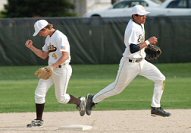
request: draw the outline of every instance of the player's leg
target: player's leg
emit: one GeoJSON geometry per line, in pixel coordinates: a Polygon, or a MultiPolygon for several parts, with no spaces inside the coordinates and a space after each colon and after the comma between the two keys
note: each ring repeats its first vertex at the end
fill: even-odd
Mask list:
{"type": "Polygon", "coordinates": [[[126,88],[129,84],[137,75],[139,71],[140,70],[139,65],[138,63],[132,63],[128,61],[130,60],[126,58],[122,58],[121,63],[120,63],[117,75],[115,81],[107,86],[96,94],[93,98],[93,102],[97,103],[102,101],[106,98],[119,94],[126,88]]]}
{"type": "Polygon", "coordinates": [[[161,108],[161,100],[163,93],[164,89],[164,85],[165,77],[158,68],[149,62],[147,62],[146,59],[143,63],[140,75],[141,75],[153,81],[154,83],[154,88],[152,100],[151,107],[151,112],[152,114],[155,113],[158,115],[165,116],[170,116],[170,113],[169,113],[165,111],[161,108]]]}
{"type": "Polygon", "coordinates": [[[27,124],[27,127],[31,127],[42,126],[43,124],[43,119],[42,119],[45,103],[45,98],[48,90],[52,84],[52,80],[50,79],[46,80],[40,79],[37,87],[35,92],[35,96],[36,110],[36,119],[35,119],[29,124],[27,124]]]}
{"type": "Polygon", "coordinates": [[[67,94],[67,89],[70,78],[72,73],[72,69],[70,65],[65,65],[60,68],[58,68],[55,70],[55,74],[53,75],[54,77],[55,93],[57,100],[59,103],[70,104],[74,104],[76,105],[78,110],[80,111],[80,115],[83,116],[85,113],[85,107],[86,101],[85,97],[77,98],[69,94],[67,94]]]}
{"type": "Polygon", "coordinates": [[[118,73],[114,82],[110,84],[93,96],[92,95],[88,95],[87,97],[86,114],[89,115],[91,114],[92,107],[97,103],[98,103],[109,97],[116,95],[122,92],[128,85],[137,75],[140,69],[139,68],[139,64],[137,63],[132,63],[128,61],[130,60],[126,58],[122,58],[121,62],[120,63],[118,73]]]}

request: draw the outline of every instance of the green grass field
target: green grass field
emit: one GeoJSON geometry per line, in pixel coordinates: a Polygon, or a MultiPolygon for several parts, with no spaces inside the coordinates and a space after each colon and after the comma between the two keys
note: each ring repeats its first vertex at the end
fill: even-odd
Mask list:
{"type": "MultiPolygon", "coordinates": [[[[41,66],[8,66],[6,67],[0,67],[0,112],[35,112],[34,93],[38,80],[33,74],[36,69],[41,66]]],[[[165,75],[167,77],[165,91],[163,95],[162,102],[163,107],[167,108],[171,108],[186,109],[191,108],[191,68],[191,63],[186,63],[182,64],[157,64],[157,66],[165,75]]],[[[68,87],[68,92],[76,96],[84,96],[89,93],[93,93],[94,94],[103,88],[110,83],[114,81],[118,69],[118,65],[72,65],[73,69],[73,74],[68,87]]],[[[120,94],[116,96],[111,97],[100,103],[96,106],[96,110],[115,110],[138,109],[149,109],[150,107],[153,89],[153,82],[139,76],[120,94]]],[[[75,110],[75,105],[64,105],[57,102],[54,93],[54,89],[55,88],[51,87],[48,93],[45,111],[68,111],[75,110]]]]}

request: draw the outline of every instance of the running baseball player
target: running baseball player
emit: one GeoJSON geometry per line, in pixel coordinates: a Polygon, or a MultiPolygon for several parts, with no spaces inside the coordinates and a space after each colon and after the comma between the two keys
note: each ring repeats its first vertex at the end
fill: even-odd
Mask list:
{"type": "Polygon", "coordinates": [[[87,95],[86,112],[87,115],[90,115],[91,113],[92,108],[94,107],[96,103],[98,103],[102,101],[106,98],[116,95],[120,93],[130,84],[132,80],[134,80],[137,75],[141,75],[154,82],[154,89],[151,106],[151,115],[157,115],[161,116],[166,117],[170,116],[170,113],[163,110],[160,103],[161,99],[164,89],[164,85],[165,77],[156,66],[145,60],[146,55],[144,50],[149,44],[156,45],[158,41],[156,37],[155,36],[148,38],[145,42],[145,32],[144,25],[146,21],[146,16],[149,12],[145,10],[143,6],[139,5],[137,5],[132,8],[132,17],[128,23],[127,27],[126,28],[124,37],[124,41],[126,48],[123,54],[123,56],[120,62],[119,67],[118,73],[114,82],[110,84],[106,87],[94,95],[87,95]]]}
{"type": "Polygon", "coordinates": [[[72,69],[69,63],[71,59],[70,54],[70,46],[67,37],[60,31],[55,29],[52,24],[49,23],[45,20],[39,20],[35,22],[34,27],[35,31],[33,35],[34,36],[38,35],[44,37],[46,37],[44,47],[43,45],[42,50],[35,47],[32,40],[27,40],[25,44],[27,48],[28,48],[33,52],[39,57],[43,59],[47,59],[48,57],[48,66],[52,68],[52,75],[50,78],[46,79],[39,79],[39,81],[35,92],[36,114],[36,119],[32,120],[32,122],[26,126],[29,127],[36,127],[41,126],[43,125],[43,121],[42,117],[45,104],[46,100],[45,101],[46,95],[50,87],[54,84],[55,88],[55,92],[56,98],[59,103],[66,104],[75,104],[79,110],[82,117],[85,113],[86,100],[85,97],[77,98],[71,95],[66,93],[69,81],[70,78],[72,73],[72,69]]]}

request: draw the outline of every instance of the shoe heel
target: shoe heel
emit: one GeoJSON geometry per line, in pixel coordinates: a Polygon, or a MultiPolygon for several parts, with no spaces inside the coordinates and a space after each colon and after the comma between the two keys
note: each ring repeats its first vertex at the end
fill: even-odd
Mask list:
{"type": "Polygon", "coordinates": [[[155,114],[151,114],[152,117],[156,117],[156,115],[155,114]]]}

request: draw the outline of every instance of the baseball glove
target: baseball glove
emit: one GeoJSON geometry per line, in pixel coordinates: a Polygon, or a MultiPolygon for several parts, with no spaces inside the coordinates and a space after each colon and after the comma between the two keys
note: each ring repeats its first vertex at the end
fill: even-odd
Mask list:
{"type": "Polygon", "coordinates": [[[49,76],[51,76],[53,72],[52,67],[48,66],[44,67],[39,68],[34,74],[36,74],[34,75],[41,79],[43,79],[47,80],[47,79],[51,77],[49,76]]]}
{"type": "Polygon", "coordinates": [[[145,48],[146,55],[146,59],[150,60],[154,60],[158,59],[161,54],[162,54],[162,51],[158,46],[150,44],[146,47],[148,48],[145,48]]]}

